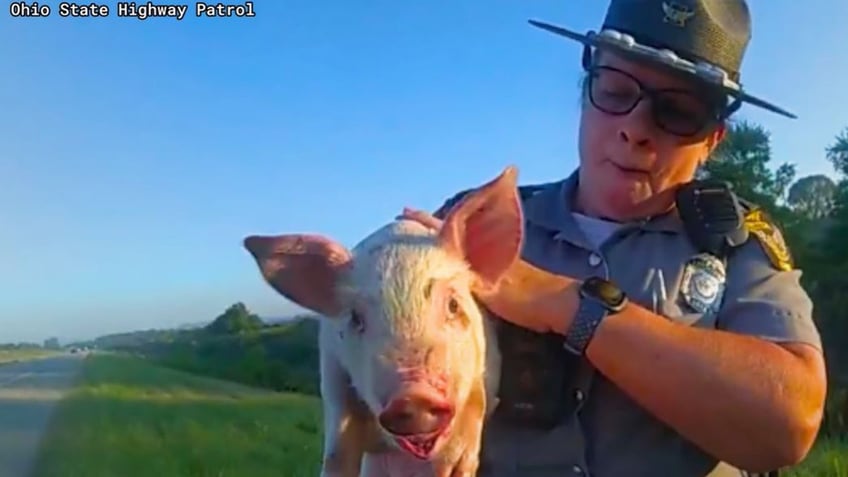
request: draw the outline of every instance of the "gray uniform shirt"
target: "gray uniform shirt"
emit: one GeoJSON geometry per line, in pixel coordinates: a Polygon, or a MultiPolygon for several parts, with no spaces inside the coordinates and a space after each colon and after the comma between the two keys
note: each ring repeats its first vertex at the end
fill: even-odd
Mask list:
{"type": "MultiPolygon", "coordinates": [[[[719,329],[750,335],[777,342],[804,342],[821,349],[820,337],[812,318],[812,303],[799,282],[800,270],[782,271],[773,266],[758,239],[752,236],[727,258],[727,276],[722,304],[715,313],[702,313],[689,305],[681,288],[687,261],[698,253],[688,238],[679,217],[674,213],[637,223],[617,224],[580,216],[570,208],[578,177],[576,172],[564,180],[532,187],[534,191],[523,202],[525,221],[524,259],[539,268],[580,279],[596,275],[611,279],[626,292],[631,300],[682,325],[719,329]]],[[[485,425],[479,477],[549,477],[557,476],[632,477],[665,475],[679,477],[720,477],[746,475],[702,451],[648,413],[585,362],[574,383],[575,410],[552,430],[517,428],[494,417],[485,425]]],[[[461,193],[445,203],[435,215],[441,215],[465,193],[461,193]]]]}

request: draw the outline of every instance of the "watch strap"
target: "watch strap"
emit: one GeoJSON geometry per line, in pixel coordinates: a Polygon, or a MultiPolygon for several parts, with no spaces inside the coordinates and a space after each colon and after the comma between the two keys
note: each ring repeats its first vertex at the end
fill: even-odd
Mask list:
{"type": "Polygon", "coordinates": [[[592,338],[598,326],[610,311],[603,304],[596,300],[581,295],[578,307],[570,327],[564,339],[563,346],[566,350],[576,355],[582,356],[585,350],[592,338]]]}

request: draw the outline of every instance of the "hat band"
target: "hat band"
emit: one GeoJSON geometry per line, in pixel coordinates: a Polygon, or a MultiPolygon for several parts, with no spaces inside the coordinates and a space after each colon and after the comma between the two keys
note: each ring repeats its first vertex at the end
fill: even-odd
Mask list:
{"type": "Polygon", "coordinates": [[[651,58],[676,69],[685,71],[711,84],[741,92],[740,84],[730,79],[730,75],[722,67],[703,61],[693,62],[680,57],[674,51],[667,49],[660,49],[638,43],[633,36],[616,30],[606,28],[597,33],[591,31],[587,33],[587,37],[592,38],[601,43],[609,44],[627,51],[651,58]]]}

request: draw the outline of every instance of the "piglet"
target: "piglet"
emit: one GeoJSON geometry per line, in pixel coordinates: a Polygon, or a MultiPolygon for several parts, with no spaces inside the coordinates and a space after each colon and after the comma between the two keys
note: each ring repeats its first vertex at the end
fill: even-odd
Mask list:
{"type": "Polygon", "coordinates": [[[519,256],[523,235],[523,218],[516,187],[517,170],[510,166],[494,179],[469,194],[448,213],[440,230],[433,230],[416,221],[398,219],[374,231],[351,250],[327,237],[305,234],[247,237],[243,244],[256,261],[264,279],[277,293],[320,315],[320,387],[323,403],[324,432],[322,476],[426,476],[445,477],[477,475],[483,423],[495,408],[501,358],[495,336],[496,322],[480,307],[471,292],[472,283],[493,287],[519,256]]]}

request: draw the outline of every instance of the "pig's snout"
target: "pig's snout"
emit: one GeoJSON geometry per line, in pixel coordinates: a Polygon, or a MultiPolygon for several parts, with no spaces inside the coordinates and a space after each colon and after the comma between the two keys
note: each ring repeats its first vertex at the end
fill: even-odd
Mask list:
{"type": "Polygon", "coordinates": [[[443,399],[428,393],[405,393],[394,398],[379,416],[380,425],[389,432],[397,436],[405,436],[431,434],[440,432],[448,427],[454,414],[454,407],[443,399]]]}

